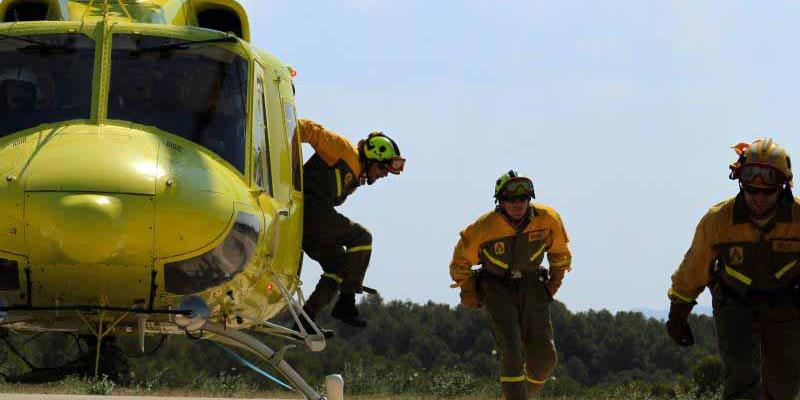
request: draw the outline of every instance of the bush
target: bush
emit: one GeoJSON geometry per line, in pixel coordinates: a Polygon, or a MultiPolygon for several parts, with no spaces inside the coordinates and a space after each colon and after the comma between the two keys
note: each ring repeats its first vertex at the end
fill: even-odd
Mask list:
{"type": "Polygon", "coordinates": [[[90,378],[87,382],[88,386],[85,394],[94,395],[111,395],[114,388],[114,383],[105,373],[99,377],[90,378]]]}
{"type": "Polygon", "coordinates": [[[170,387],[169,382],[172,377],[169,374],[169,368],[159,368],[148,372],[142,381],[135,382],[134,386],[137,393],[140,391],[147,393],[170,387]]]}
{"type": "Polygon", "coordinates": [[[702,395],[706,395],[716,393],[722,385],[723,381],[723,368],[721,360],[718,355],[709,355],[701,359],[692,369],[692,380],[697,391],[702,395]]]}
{"type": "Polygon", "coordinates": [[[444,369],[432,374],[430,390],[432,394],[441,397],[448,397],[469,395],[474,393],[477,387],[475,379],[472,375],[456,369],[444,369]]]}
{"type": "Polygon", "coordinates": [[[362,362],[349,363],[349,362],[345,364],[343,375],[345,382],[345,391],[349,394],[374,394],[379,393],[383,388],[382,377],[379,377],[375,369],[364,367],[362,362]]]}
{"type": "Polygon", "coordinates": [[[86,382],[80,379],[80,377],[76,375],[69,375],[61,381],[58,384],[64,392],[71,394],[85,394],[87,391],[86,382]]]}
{"type": "Polygon", "coordinates": [[[551,377],[542,388],[540,392],[541,396],[550,396],[554,397],[567,396],[576,396],[583,395],[586,391],[583,385],[566,375],[556,377],[556,376],[551,377]]]}
{"type": "Polygon", "coordinates": [[[235,397],[239,398],[248,396],[256,389],[248,383],[243,376],[237,373],[227,373],[223,371],[216,377],[196,379],[192,384],[192,389],[210,395],[222,395],[229,398],[235,397]]]}

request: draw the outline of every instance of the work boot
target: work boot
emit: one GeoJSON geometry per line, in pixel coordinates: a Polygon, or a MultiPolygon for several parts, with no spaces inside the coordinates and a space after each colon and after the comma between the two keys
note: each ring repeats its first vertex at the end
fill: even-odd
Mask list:
{"type": "Polygon", "coordinates": [[[304,309],[312,320],[316,317],[316,315],[334,299],[339,289],[340,284],[335,280],[327,276],[323,275],[318,282],[314,290],[305,302],[304,309]]]}
{"type": "Polygon", "coordinates": [[[366,321],[360,318],[355,303],[355,293],[340,293],[339,298],[334,307],[331,314],[334,318],[338,319],[347,324],[356,327],[363,328],[367,325],[366,321]]]}
{"type": "MultiPolygon", "coordinates": [[[[303,309],[312,321],[314,321],[319,312],[333,300],[339,289],[339,282],[327,276],[323,275],[318,282],[314,290],[305,303],[303,309]]],[[[303,326],[308,334],[316,334],[311,326],[304,318],[300,318],[303,326]]],[[[319,330],[328,338],[333,337],[333,331],[321,329],[319,330]]],[[[299,326],[295,323],[292,329],[299,332],[299,326]]]]}

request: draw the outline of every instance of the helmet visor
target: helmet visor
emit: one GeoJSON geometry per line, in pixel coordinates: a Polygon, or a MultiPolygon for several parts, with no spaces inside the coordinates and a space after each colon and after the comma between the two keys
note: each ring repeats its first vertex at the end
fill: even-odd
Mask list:
{"type": "Polygon", "coordinates": [[[504,184],[499,193],[499,197],[503,198],[516,197],[524,195],[532,196],[534,191],[532,181],[526,178],[515,178],[504,184]]]}
{"type": "Polygon", "coordinates": [[[749,164],[742,167],[740,174],[740,181],[746,183],[752,184],[752,183],[768,185],[769,186],[779,186],[785,184],[786,178],[784,174],[776,169],[765,165],[753,164],[749,164]]]}

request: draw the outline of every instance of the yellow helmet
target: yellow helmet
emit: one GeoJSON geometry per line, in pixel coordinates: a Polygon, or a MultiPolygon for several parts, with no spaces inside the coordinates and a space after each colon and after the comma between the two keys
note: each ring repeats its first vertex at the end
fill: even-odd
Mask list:
{"type": "Polygon", "coordinates": [[[730,179],[737,179],[744,183],[771,186],[786,186],[791,189],[793,175],[791,169],[791,162],[787,151],[776,143],[771,138],[759,139],[750,144],[740,143],[733,147],[740,158],[730,166],[730,179]]]}

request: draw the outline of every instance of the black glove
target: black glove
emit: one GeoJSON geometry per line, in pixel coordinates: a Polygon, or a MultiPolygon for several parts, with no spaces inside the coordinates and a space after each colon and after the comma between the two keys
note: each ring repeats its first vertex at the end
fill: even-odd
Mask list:
{"type": "Polygon", "coordinates": [[[673,302],[670,307],[668,320],[666,324],[667,331],[672,340],[679,345],[685,347],[695,344],[694,337],[688,322],[688,318],[692,309],[696,303],[677,303],[673,302]]]}
{"type": "Polygon", "coordinates": [[[460,296],[461,304],[469,308],[481,308],[482,306],[479,299],[477,287],[477,280],[475,277],[471,277],[461,284],[460,296]]]}
{"type": "Polygon", "coordinates": [[[378,292],[376,289],[374,289],[369,287],[363,286],[362,285],[362,291],[365,293],[374,295],[379,293],[378,292]]]}

